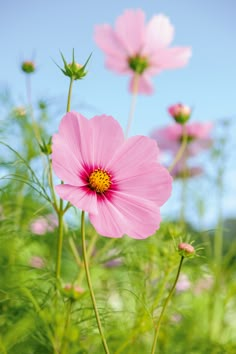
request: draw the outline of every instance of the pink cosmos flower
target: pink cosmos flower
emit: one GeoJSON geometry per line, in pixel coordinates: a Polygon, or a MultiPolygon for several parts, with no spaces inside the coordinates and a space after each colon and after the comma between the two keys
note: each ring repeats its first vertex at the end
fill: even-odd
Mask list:
{"type": "Polygon", "coordinates": [[[30,260],[30,265],[35,268],[39,268],[39,269],[44,267],[45,266],[45,262],[44,261],[41,257],[37,256],[33,256],[30,260]]]}
{"type": "Polygon", "coordinates": [[[30,226],[31,231],[35,234],[39,235],[43,235],[48,232],[51,232],[57,227],[58,223],[56,216],[52,214],[49,214],[49,215],[35,219],[30,226]]]}
{"type": "Polygon", "coordinates": [[[125,11],[121,16],[117,18],[114,30],[109,24],[97,25],[95,29],[95,40],[97,44],[105,53],[106,58],[105,63],[108,68],[120,74],[128,74],[131,76],[130,87],[130,91],[134,92],[134,80],[135,74],[139,76],[139,81],[138,92],[144,94],[150,94],[154,91],[151,81],[151,77],[166,69],[174,69],[182,67],[186,65],[191,55],[191,51],[190,47],[176,47],[168,48],[174,37],[174,28],[167,17],[161,14],[153,16],[149,22],[145,25],[145,14],[141,9],[135,10],[130,9],[125,11]]]}
{"type": "Polygon", "coordinates": [[[188,166],[186,160],[182,159],[180,159],[180,161],[176,164],[171,172],[171,175],[175,178],[190,178],[199,176],[203,174],[204,173],[204,169],[202,167],[198,166],[188,166]]]}
{"type": "Polygon", "coordinates": [[[179,292],[183,292],[189,289],[191,285],[189,278],[186,274],[180,274],[179,280],[178,281],[176,285],[176,291],[179,292]]]}
{"type": "Polygon", "coordinates": [[[99,234],[110,237],[121,237],[125,234],[138,239],[145,238],[155,233],[160,223],[160,206],[164,204],[170,196],[172,184],[172,179],[167,170],[157,162],[158,150],[156,142],[148,137],[138,136],[125,140],[121,126],[114,118],[105,115],[97,116],[89,120],[77,112],[69,112],[63,118],[59,127],[59,133],[53,136],[52,157],[53,168],[56,174],[65,183],[56,186],[56,190],[61,198],[69,201],[75,206],[89,213],[89,219],[99,234]]]}
{"type": "MultiPolygon", "coordinates": [[[[184,157],[189,156],[193,156],[205,149],[207,149],[211,146],[212,142],[210,135],[213,125],[211,122],[192,122],[185,124],[187,132],[188,138],[188,145],[184,157]]],[[[174,154],[177,152],[181,144],[183,137],[183,126],[180,124],[173,124],[173,125],[162,128],[155,130],[151,133],[151,137],[157,141],[160,150],[164,151],[168,151],[174,154]]]]}

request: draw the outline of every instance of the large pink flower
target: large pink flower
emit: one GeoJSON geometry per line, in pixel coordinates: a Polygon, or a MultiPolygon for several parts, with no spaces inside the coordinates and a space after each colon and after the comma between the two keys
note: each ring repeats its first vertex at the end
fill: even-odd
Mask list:
{"type": "MultiPolygon", "coordinates": [[[[208,149],[212,143],[212,139],[210,135],[213,125],[211,122],[194,122],[185,124],[186,129],[188,137],[188,145],[184,157],[193,156],[205,149],[208,149]]],[[[177,123],[163,128],[157,129],[152,132],[151,137],[156,140],[161,151],[168,151],[174,154],[177,152],[181,144],[183,137],[183,125],[177,123]]]]}
{"type": "Polygon", "coordinates": [[[106,66],[110,69],[122,74],[131,74],[130,89],[133,93],[134,87],[133,81],[135,73],[139,75],[139,80],[138,93],[149,94],[153,92],[153,87],[150,78],[154,75],[159,74],[162,70],[179,68],[186,65],[191,55],[191,49],[188,47],[175,47],[169,48],[169,44],[172,42],[174,35],[174,29],[167,17],[161,14],[155,16],[145,25],[145,16],[144,11],[140,10],[126,10],[121,16],[117,18],[114,30],[109,24],[97,25],[95,29],[95,40],[98,46],[105,52],[106,58],[106,66]]]}
{"type": "Polygon", "coordinates": [[[134,238],[142,239],[154,234],[159,226],[161,218],[159,209],[169,197],[171,192],[172,180],[167,170],[157,162],[158,150],[156,142],[148,137],[138,136],[125,140],[122,129],[117,121],[113,117],[102,115],[88,120],[79,113],[71,112],[65,115],[60,123],[59,132],[53,136],[52,158],[53,168],[56,174],[65,183],[57,186],[56,190],[61,198],[69,201],[75,206],[89,213],[90,221],[98,232],[102,235],[110,237],[121,237],[126,234],[134,238]]]}

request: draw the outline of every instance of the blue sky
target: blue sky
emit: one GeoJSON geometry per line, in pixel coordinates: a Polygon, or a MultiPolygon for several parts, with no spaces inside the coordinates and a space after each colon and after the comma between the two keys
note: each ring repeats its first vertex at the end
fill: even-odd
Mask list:
{"type": "Polygon", "coordinates": [[[173,45],[192,46],[193,54],[188,66],[182,69],[164,72],[154,78],[155,92],[153,96],[139,96],[138,98],[134,123],[130,134],[149,134],[154,127],[172,123],[166,109],[171,103],[182,102],[194,107],[192,120],[216,120],[223,117],[235,117],[236,48],[235,43],[236,23],[235,19],[236,7],[235,0],[177,0],[115,1],[101,0],[97,2],[90,0],[85,1],[73,0],[63,1],[49,0],[33,1],[26,0],[16,1],[1,1],[0,12],[1,51],[0,62],[0,88],[9,87],[14,95],[16,104],[26,103],[24,77],[18,68],[23,60],[34,59],[37,65],[37,72],[33,77],[33,98],[54,98],[60,113],[55,119],[52,130],[57,130],[57,125],[65,109],[69,80],[62,75],[53,61],[62,64],[59,52],[60,49],[70,62],[73,47],[77,61],[83,63],[92,51],[92,57],[88,66],[89,72],[85,79],[76,83],[73,91],[72,108],[79,111],[88,117],[102,113],[113,115],[125,128],[129,110],[130,98],[128,90],[128,77],[120,76],[104,68],[104,55],[96,45],[93,38],[95,25],[105,23],[114,24],[117,17],[127,8],[140,8],[144,10],[148,21],[155,14],[162,13],[168,16],[175,28],[175,37],[173,45]]]}
{"type": "Polygon", "coordinates": [[[193,55],[188,66],[182,69],[171,71],[166,71],[154,78],[155,88],[155,94],[151,96],[140,96],[137,103],[136,119],[132,129],[132,134],[142,133],[147,135],[155,125],[169,124],[170,120],[166,112],[166,108],[169,104],[181,101],[195,107],[193,119],[198,120],[215,119],[226,116],[232,116],[236,115],[235,102],[236,56],[235,38],[236,28],[235,16],[236,4],[234,0],[209,0],[205,1],[187,0],[110,1],[104,0],[97,2],[89,0],[85,1],[72,0],[66,1],[47,0],[35,1],[24,0],[18,1],[1,2],[0,7],[1,47],[0,65],[1,69],[0,86],[8,85],[19,99],[24,98],[24,77],[18,69],[22,60],[34,58],[38,66],[38,70],[33,79],[33,96],[60,97],[60,104],[64,94],[66,99],[68,81],[58,70],[53,61],[61,64],[60,49],[69,61],[74,47],[77,61],[83,63],[89,54],[93,53],[89,67],[89,74],[85,80],[76,83],[73,97],[72,108],[78,109],[80,103],[86,103],[93,108],[85,109],[83,104],[84,114],[91,116],[97,112],[111,114],[125,126],[129,108],[130,97],[127,89],[128,81],[127,76],[119,76],[104,68],[104,55],[96,46],[93,37],[95,24],[107,23],[114,24],[116,17],[122,13],[126,8],[141,8],[145,11],[148,20],[153,14],[162,13],[169,16],[176,30],[176,34],[173,45],[192,45],[193,55]]]}

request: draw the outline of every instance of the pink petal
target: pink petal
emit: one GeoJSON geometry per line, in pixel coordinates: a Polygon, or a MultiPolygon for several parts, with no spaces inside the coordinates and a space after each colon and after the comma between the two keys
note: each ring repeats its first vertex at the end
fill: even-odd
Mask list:
{"type": "Polygon", "coordinates": [[[186,125],[188,134],[199,139],[209,138],[210,137],[210,133],[213,127],[213,126],[212,122],[194,122],[186,125]]]}
{"type": "Polygon", "coordinates": [[[98,213],[97,202],[97,196],[95,192],[91,191],[87,188],[82,188],[66,184],[63,184],[55,186],[56,191],[61,198],[68,201],[73,205],[79,208],[80,209],[92,214],[96,214],[98,213]]]}
{"type": "Polygon", "coordinates": [[[143,45],[145,37],[145,15],[143,11],[139,9],[140,10],[127,10],[120,16],[118,18],[116,22],[115,30],[117,35],[124,45],[127,50],[129,56],[135,55],[139,53],[143,45]]]}
{"type": "Polygon", "coordinates": [[[123,223],[124,221],[122,213],[121,213],[115,208],[114,207],[113,203],[109,201],[110,200],[106,198],[102,199],[102,197],[99,201],[98,206],[98,214],[96,215],[89,214],[89,218],[91,223],[99,234],[107,237],[111,237],[118,238],[122,237],[124,233],[123,228],[123,223]]]}
{"type": "MultiPolygon", "coordinates": [[[[139,76],[138,91],[138,93],[143,94],[152,94],[153,92],[153,85],[152,85],[150,77],[147,75],[143,74],[139,76]]],[[[129,90],[132,94],[134,91],[134,75],[132,75],[132,77],[130,81],[129,88],[129,90]]]]}
{"type": "Polygon", "coordinates": [[[144,198],[155,203],[156,205],[161,206],[167,201],[171,194],[172,188],[172,179],[169,173],[166,168],[156,163],[146,165],[144,165],[142,171],[134,171],[133,176],[124,179],[119,181],[119,185],[118,192],[123,195],[128,197],[133,196],[144,198]]]}
{"type": "Polygon", "coordinates": [[[93,167],[100,167],[106,169],[106,167],[110,162],[116,152],[118,147],[122,145],[124,141],[124,134],[122,129],[119,123],[111,116],[102,115],[100,116],[96,116],[89,121],[90,127],[90,133],[87,137],[87,144],[92,151],[93,161],[93,167]],[[89,138],[92,139],[93,143],[88,145],[89,138]]]}
{"type": "Polygon", "coordinates": [[[54,134],[53,138],[52,155],[52,163],[53,169],[55,173],[61,180],[65,181],[70,184],[77,186],[81,185],[81,180],[79,177],[81,170],[83,170],[83,165],[82,167],[81,162],[75,154],[71,151],[70,146],[59,134],[54,134]]]}
{"type": "Polygon", "coordinates": [[[167,47],[171,42],[173,40],[174,32],[174,28],[171,24],[169,18],[161,14],[155,16],[148,22],[146,30],[146,38],[144,47],[142,51],[143,55],[157,52],[159,48],[167,47]]]}
{"type": "Polygon", "coordinates": [[[123,74],[131,72],[131,69],[129,68],[128,61],[126,58],[117,58],[116,56],[112,56],[110,55],[106,57],[105,64],[107,68],[115,71],[115,72],[123,74]]]}
{"type": "Polygon", "coordinates": [[[159,155],[159,151],[157,145],[155,141],[147,137],[143,136],[136,136],[128,139],[119,147],[113,157],[109,162],[108,167],[113,173],[113,174],[117,180],[121,180],[135,175],[139,171],[143,171],[143,165],[154,162],[156,163],[159,155]]]}
{"type": "Polygon", "coordinates": [[[106,199],[98,203],[98,215],[90,215],[90,221],[98,232],[102,235],[109,237],[122,237],[125,233],[131,237],[141,239],[153,235],[159,226],[160,220],[159,209],[156,208],[155,204],[135,197],[124,198],[117,193],[112,196],[112,200],[106,199]]]}
{"type": "Polygon", "coordinates": [[[163,49],[158,52],[155,57],[152,57],[152,61],[154,65],[158,67],[162,70],[167,69],[172,69],[179,68],[185,66],[188,62],[191,56],[192,52],[190,47],[172,47],[174,48],[169,48],[163,49]]]}
{"type": "Polygon", "coordinates": [[[95,41],[96,43],[107,55],[114,56],[118,59],[116,60],[122,59],[125,57],[127,57],[127,53],[126,49],[123,44],[117,36],[113,29],[112,29],[110,25],[106,24],[102,25],[97,25],[95,28],[95,41]]]}
{"type": "MultiPolygon", "coordinates": [[[[92,164],[93,158],[91,146],[93,142],[90,129],[89,120],[82,115],[76,112],[68,112],[62,119],[59,128],[59,134],[64,143],[68,145],[68,150],[71,151],[72,155],[77,158],[81,165],[85,165],[92,164]]],[[[70,155],[67,155],[67,158],[72,165],[73,161],[70,161],[70,155]]]]}

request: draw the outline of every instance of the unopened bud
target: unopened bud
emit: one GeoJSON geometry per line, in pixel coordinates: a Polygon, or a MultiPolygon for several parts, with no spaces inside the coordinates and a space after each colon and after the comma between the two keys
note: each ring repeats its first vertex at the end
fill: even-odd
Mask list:
{"type": "Polygon", "coordinates": [[[180,103],[179,103],[169,107],[168,110],[169,114],[172,116],[177,123],[184,124],[189,120],[191,113],[191,108],[187,106],[180,103]]]}
{"type": "Polygon", "coordinates": [[[42,152],[43,153],[46,155],[50,155],[52,152],[52,138],[51,136],[46,144],[45,140],[42,139],[42,143],[38,145],[40,146],[40,149],[42,152]]]}
{"type": "Polygon", "coordinates": [[[178,246],[178,250],[180,255],[187,258],[193,257],[195,255],[195,251],[194,247],[190,244],[182,242],[178,246]]]}
{"type": "Polygon", "coordinates": [[[84,292],[84,289],[83,289],[77,285],[75,285],[68,283],[62,289],[62,291],[63,295],[74,301],[78,299],[84,292]]]}
{"type": "Polygon", "coordinates": [[[12,112],[12,116],[15,118],[25,118],[27,114],[25,107],[21,106],[17,107],[15,107],[12,112]]]}
{"type": "Polygon", "coordinates": [[[22,71],[26,73],[26,74],[30,74],[34,72],[36,68],[35,65],[36,64],[32,61],[24,61],[21,65],[21,67],[22,71]]]}
{"type": "Polygon", "coordinates": [[[87,72],[88,71],[85,71],[86,66],[91,56],[91,53],[84,65],[78,64],[79,63],[75,62],[74,55],[74,51],[73,49],[72,61],[71,63],[67,63],[62,53],[61,54],[62,59],[64,64],[64,68],[63,69],[58,66],[63,73],[65,75],[69,77],[74,80],[77,80],[82,79],[86,76],[87,72]]]}

